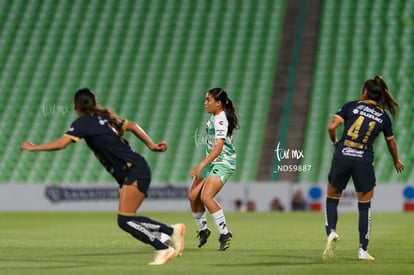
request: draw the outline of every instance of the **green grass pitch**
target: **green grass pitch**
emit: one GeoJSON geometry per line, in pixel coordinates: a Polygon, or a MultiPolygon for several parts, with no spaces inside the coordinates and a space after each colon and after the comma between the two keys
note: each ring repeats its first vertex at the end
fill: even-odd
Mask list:
{"type": "Polygon", "coordinates": [[[164,266],[147,266],[153,257],[154,252],[152,248],[137,241],[116,226],[116,213],[86,212],[23,212],[0,212],[0,274],[181,274],[185,275],[200,274],[335,274],[414,274],[414,252],[413,213],[374,213],[369,251],[377,260],[372,262],[356,260],[358,246],[357,213],[340,213],[338,227],[340,238],[334,259],[322,262],[321,256],[326,241],[323,213],[298,212],[284,213],[242,213],[226,212],[227,224],[233,233],[233,239],[230,249],[224,252],[218,251],[218,234],[208,215],[212,234],[208,242],[202,249],[197,248],[196,228],[190,212],[150,212],[141,214],[169,223],[182,222],[186,224],[185,250],[182,257],[173,259],[164,266]]]}

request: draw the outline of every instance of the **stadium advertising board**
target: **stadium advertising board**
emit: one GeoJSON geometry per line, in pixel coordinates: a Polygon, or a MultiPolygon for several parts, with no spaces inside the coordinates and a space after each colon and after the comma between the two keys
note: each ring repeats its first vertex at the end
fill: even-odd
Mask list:
{"type": "MultiPolygon", "coordinates": [[[[118,189],[109,185],[92,185],[88,184],[72,185],[5,184],[0,186],[0,211],[117,211],[118,189]]],[[[325,198],[325,183],[320,185],[279,183],[271,182],[267,183],[235,183],[227,184],[216,198],[226,211],[271,211],[271,202],[277,199],[285,211],[292,211],[291,201],[294,195],[299,191],[303,194],[303,199],[306,206],[306,211],[323,211],[325,198]],[[242,208],[236,210],[235,205],[236,200],[242,203],[242,208]],[[251,208],[247,210],[247,203],[251,208]]],[[[148,196],[141,207],[141,211],[190,211],[187,195],[188,185],[166,185],[154,184],[150,189],[148,196]]],[[[376,187],[372,206],[373,210],[387,212],[414,211],[414,187],[410,185],[398,184],[387,184],[376,187]]],[[[357,212],[357,201],[356,194],[350,184],[342,196],[339,210],[345,212],[357,212]]]]}

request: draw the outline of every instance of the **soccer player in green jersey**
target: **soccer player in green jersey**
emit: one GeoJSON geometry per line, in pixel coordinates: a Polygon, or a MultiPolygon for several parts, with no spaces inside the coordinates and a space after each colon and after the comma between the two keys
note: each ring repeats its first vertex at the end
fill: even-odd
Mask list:
{"type": "Polygon", "coordinates": [[[196,166],[191,170],[190,175],[193,179],[189,192],[189,198],[192,212],[196,223],[199,229],[198,233],[199,241],[198,247],[202,247],[206,242],[211,233],[207,225],[206,208],[212,216],[216,227],[220,234],[219,241],[220,245],[218,250],[223,251],[229,248],[230,242],[233,234],[228,230],[225,217],[223,210],[219,204],[214,198],[222,188],[229,178],[234,173],[236,166],[236,152],[233,143],[233,131],[239,128],[237,115],[233,103],[228,96],[226,91],[220,88],[213,88],[206,93],[205,102],[205,106],[206,110],[211,116],[206,125],[206,157],[196,166]]]}

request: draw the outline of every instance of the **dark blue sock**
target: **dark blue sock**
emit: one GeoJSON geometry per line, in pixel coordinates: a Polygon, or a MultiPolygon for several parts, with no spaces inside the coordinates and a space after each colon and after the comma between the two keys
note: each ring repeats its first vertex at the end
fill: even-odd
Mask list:
{"type": "Polygon", "coordinates": [[[136,220],[136,217],[123,216],[118,214],[118,224],[120,228],[129,233],[135,238],[143,242],[152,246],[157,250],[167,249],[169,247],[162,243],[159,239],[154,236],[153,231],[149,229],[142,223],[136,220]]]}
{"type": "Polygon", "coordinates": [[[337,210],[339,202],[339,199],[329,198],[326,199],[325,220],[325,227],[327,235],[329,235],[332,231],[336,231],[336,227],[338,219],[338,210],[337,210]]]}
{"type": "Polygon", "coordinates": [[[135,219],[138,222],[145,224],[147,228],[148,228],[153,231],[159,231],[164,233],[168,235],[172,235],[173,231],[173,228],[170,226],[160,222],[154,220],[144,216],[136,216],[135,219]]]}
{"type": "Polygon", "coordinates": [[[358,203],[359,215],[359,233],[360,247],[365,250],[367,250],[370,235],[371,223],[371,219],[370,210],[371,202],[360,202],[358,203]]]}

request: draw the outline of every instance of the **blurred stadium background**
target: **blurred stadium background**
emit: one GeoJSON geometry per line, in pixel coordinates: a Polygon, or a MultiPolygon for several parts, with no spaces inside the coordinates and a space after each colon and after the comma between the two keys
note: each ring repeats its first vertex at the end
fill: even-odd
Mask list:
{"type": "Polygon", "coordinates": [[[0,184],[44,184],[115,183],[83,143],[71,146],[59,153],[18,153],[21,141],[29,140],[35,143],[43,143],[60,137],[76,117],[72,107],[72,97],[77,88],[88,87],[95,91],[101,105],[111,107],[127,119],[136,121],[156,140],[166,140],[170,147],[166,154],[153,154],[131,136],[126,136],[137,151],[143,154],[152,166],[154,182],[158,184],[189,184],[188,172],[204,155],[203,149],[196,144],[207,117],[203,104],[206,90],[215,87],[224,87],[238,107],[241,129],[235,134],[238,153],[238,168],[231,182],[265,182],[325,183],[332,152],[326,128],[331,116],[345,101],[358,99],[360,86],[365,80],[378,74],[383,75],[396,99],[401,104],[399,114],[393,123],[401,158],[406,165],[406,171],[397,177],[383,140],[378,139],[376,155],[377,177],[379,184],[413,182],[413,168],[413,90],[414,0],[349,1],[295,0],[135,0],[0,0],[0,184]],[[310,171],[299,173],[273,173],[278,165],[275,150],[278,145],[282,148],[303,151],[303,157],[296,159],[284,159],[283,164],[312,166],[310,171]]]}

